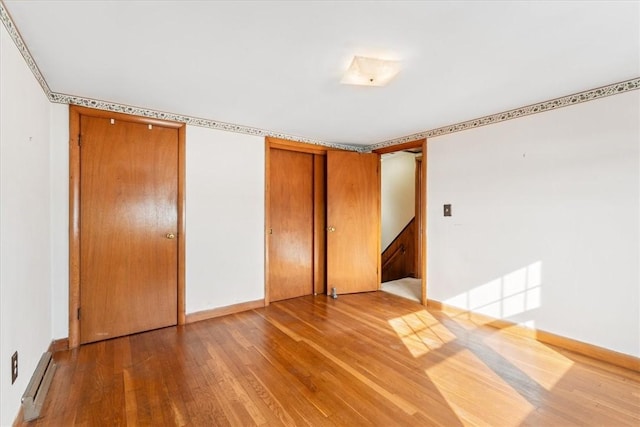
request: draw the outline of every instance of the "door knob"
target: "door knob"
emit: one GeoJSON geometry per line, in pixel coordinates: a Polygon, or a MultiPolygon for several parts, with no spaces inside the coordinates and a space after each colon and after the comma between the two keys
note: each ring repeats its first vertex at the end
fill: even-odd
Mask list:
{"type": "Polygon", "coordinates": [[[335,227],[331,226],[330,226],[328,228],[327,226],[327,231],[331,232],[335,232],[335,227]]]}
{"type": "Polygon", "coordinates": [[[171,233],[167,233],[166,236],[167,239],[173,239],[175,238],[175,234],[171,233]]]}

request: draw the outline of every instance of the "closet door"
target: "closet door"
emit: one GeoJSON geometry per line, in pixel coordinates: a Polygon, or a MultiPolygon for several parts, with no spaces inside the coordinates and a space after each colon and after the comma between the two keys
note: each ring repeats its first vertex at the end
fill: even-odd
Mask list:
{"type": "Polygon", "coordinates": [[[366,154],[342,151],[328,151],[327,159],[327,292],[331,293],[333,287],[339,294],[374,291],[380,287],[380,159],[378,154],[366,154]]]}
{"type": "Polygon", "coordinates": [[[269,194],[270,223],[268,227],[269,297],[270,301],[275,301],[313,294],[314,266],[314,154],[271,148],[269,157],[270,161],[269,194]]]}

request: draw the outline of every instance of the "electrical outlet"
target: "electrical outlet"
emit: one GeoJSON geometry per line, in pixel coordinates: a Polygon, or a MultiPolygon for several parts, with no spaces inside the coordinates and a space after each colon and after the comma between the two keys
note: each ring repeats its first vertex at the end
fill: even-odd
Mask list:
{"type": "Polygon", "coordinates": [[[11,371],[12,385],[16,380],[18,376],[18,353],[17,351],[12,355],[11,360],[11,371]]]}
{"type": "Polygon", "coordinates": [[[444,216],[452,216],[452,213],[451,204],[445,204],[444,207],[444,216]]]}

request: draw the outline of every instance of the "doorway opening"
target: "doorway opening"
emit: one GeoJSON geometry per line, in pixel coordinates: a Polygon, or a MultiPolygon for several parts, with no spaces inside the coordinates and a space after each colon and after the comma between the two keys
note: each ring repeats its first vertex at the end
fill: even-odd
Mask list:
{"type": "Polygon", "coordinates": [[[421,140],[385,149],[381,154],[381,279],[380,290],[403,297],[422,304],[426,304],[426,276],[425,253],[426,235],[423,225],[426,219],[425,199],[426,187],[426,164],[423,160],[426,152],[426,140],[421,140]]]}

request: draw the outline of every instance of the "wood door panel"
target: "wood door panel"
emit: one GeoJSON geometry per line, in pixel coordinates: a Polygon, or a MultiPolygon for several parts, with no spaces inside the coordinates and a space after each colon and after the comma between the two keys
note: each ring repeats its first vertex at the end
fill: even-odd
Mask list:
{"type": "Polygon", "coordinates": [[[313,175],[314,159],[312,154],[276,149],[270,149],[270,191],[269,282],[270,301],[275,301],[307,295],[313,293],[314,244],[314,231],[313,227],[314,215],[314,200],[313,175]]]}
{"type": "Polygon", "coordinates": [[[119,120],[113,124],[106,118],[81,116],[80,182],[80,262],[81,342],[85,343],[177,324],[177,274],[178,238],[168,239],[167,234],[177,235],[178,133],[176,129],[132,123],[119,120]]]}
{"type": "Polygon", "coordinates": [[[367,154],[338,151],[328,151],[327,156],[327,225],[329,230],[327,234],[327,291],[330,292],[334,286],[338,293],[351,293],[377,290],[379,286],[380,250],[380,191],[379,156],[375,154],[367,154]]]}

